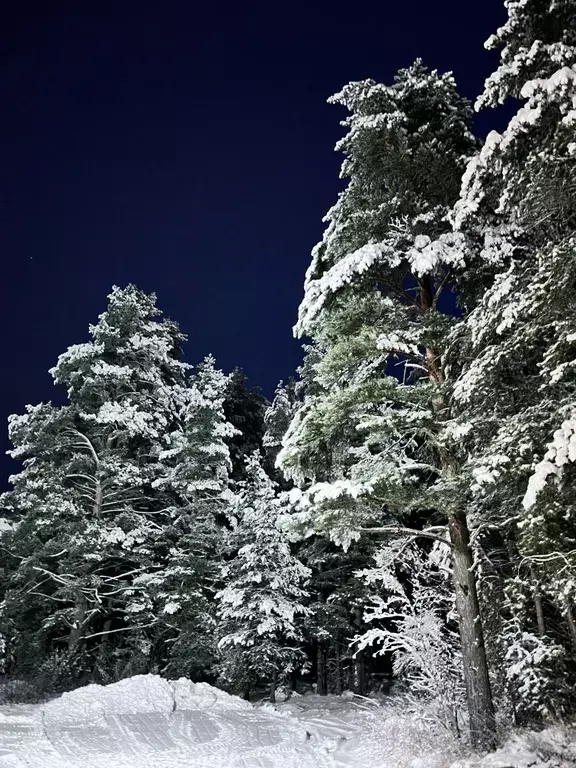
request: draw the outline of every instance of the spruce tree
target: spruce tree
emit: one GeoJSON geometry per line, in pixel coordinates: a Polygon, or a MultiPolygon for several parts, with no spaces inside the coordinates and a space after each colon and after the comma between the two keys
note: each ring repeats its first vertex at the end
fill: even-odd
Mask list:
{"type": "Polygon", "coordinates": [[[167,659],[163,671],[173,676],[184,675],[188,677],[212,676],[217,654],[215,639],[216,626],[214,596],[219,584],[219,564],[224,551],[227,522],[233,497],[229,490],[230,456],[227,441],[237,432],[224,417],[224,401],[229,380],[215,365],[214,358],[208,357],[194,371],[189,381],[188,398],[180,419],[180,430],[171,436],[171,445],[159,456],[166,468],[164,475],[154,483],[163,492],[168,504],[164,512],[167,517],[163,534],[162,558],[150,573],[140,578],[154,593],[158,602],[167,659]]]}
{"type": "Polygon", "coordinates": [[[309,612],[304,604],[307,597],[305,586],[310,573],[291,553],[289,542],[278,526],[281,507],[273,482],[263,469],[260,456],[256,453],[246,459],[246,480],[239,482],[239,491],[233,507],[235,522],[230,541],[233,555],[222,568],[223,589],[217,594],[219,647],[223,655],[220,667],[222,681],[234,690],[246,692],[263,683],[270,685],[270,699],[274,701],[276,685],[290,682],[291,674],[305,664],[301,620],[309,612]]]}
{"type": "MultiPolygon", "coordinates": [[[[170,554],[177,526],[192,502],[185,495],[193,490],[186,474],[196,472],[201,450],[202,470],[222,492],[227,480],[214,466],[226,462],[221,402],[215,430],[220,432],[218,448],[205,432],[204,399],[214,397],[207,380],[201,394],[198,382],[190,386],[187,380],[189,366],[180,360],[183,337],[175,323],[161,319],[154,298],[131,286],[125,289],[113,288],[107,309],[91,329],[91,341],[68,348],[52,371],[55,382],[67,387],[68,404],[29,406],[25,414],[9,419],[14,458],[23,460],[23,470],[12,478],[14,489],[2,499],[19,523],[9,535],[10,562],[3,618],[12,629],[14,666],[24,668],[44,657],[54,668],[55,677],[69,674],[60,666],[77,665],[71,675],[89,674],[112,678],[153,668],[160,662],[164,647],[157,639],[163,608],[155,583],[170,554]],[[204,448],[194,447],[204,439],[204,448]]],[[[186,533],[196,541],[194,527],[186,523],[186,533]]],[[[204,490],[214,490],[205,479],[204,490]]]]}
{"type": "Polygon", "coordinates": [[[246,466],[245,459],[255,451],[261,451],[264,432],[264,417],[268,403],[258,388],[250,387],[245,373],[239,368],[235,368],[229,378],[224,405],[224,410],[227,421],[237,430],[228,440],[232,465],[232,476],[234,480],[244,479],[246,466]]]}

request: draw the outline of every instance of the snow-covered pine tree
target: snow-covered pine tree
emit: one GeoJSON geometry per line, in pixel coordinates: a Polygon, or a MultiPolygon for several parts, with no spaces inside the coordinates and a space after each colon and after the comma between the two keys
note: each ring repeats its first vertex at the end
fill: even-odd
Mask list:
{"type": "Polygon", "coordinates": [[[81,664],[98,665],[105,657],[106,675],[115,676],[150,668],[151,628],[157,621],[153,597],[138,577],[156,570],[157,550],[164,548],[164,492],[155,486],[166,472],[160,456],[172,446],[172,435],[180,433],[180,413],[188,407],[192,392],[185,383],[188,366],[180,360],[183,337],[175,323],[160,319],[154,298],[131,286],[125,289],[113,288],[106,311],[91,330],[91,341],[68,348],[52,371],[55,383],[66,385],[69,403],[59,409],[49,404],[29,407],[24,415],[10,417],[10,434],[14,447],[13,456],[24,461],[23,470],[12,478],[14,489],[3,500],[20,522],[10,534],[11,567],[3,615],[14,631],[15,666],[24,666],[31,653],[36,653],[35,664],[50,653],[51,647],[68,651],[61,663],[68,664],[71,656],[81,657],[81,664]]]}
{"type": "MultiPolygon", "coordinates": [[[[529,658],[535,645],[550,644],[548,658],[559,660],[558,646],[576,644],[575,600],[576,530],[573,513],[573,415],[576,411],[574,361],[576,274],[576,144],[574,140],[576,85],[576,3],[572,0],[509,0],[507,22],[488,42],[489,47],[502,47],[500,67],[489,79],[477,105],[496,105],[511,96],[525,101],[502,135],[492,132],[464,175],[461,199],[455,207],[454,225],[468,236],[467,271],[461,284],[461,294],[469,315],[458,327],[450,353],[452,376],[457,378],[453,400],[454,426],[471,458],[469,465],[473,490],[472,516],[485,530],[478,543],[489,552],[492,575],[505,582],[501,616],[503,636],[516,645],[504,651],[508,659],[529,658]],[[478,302],[479,288],[486,291],[478,302]]],[[[517,710],[558,712],[549,699],[539,707],[533,697],[525,708],[520,699],[527,691],[512,674],[512,698],[517,710]]],[[[553,684],[538,689],[547,696],[564,673],[561,665],[547,668],[553,684]]],[[[544,666],[535,676],[545,674],[544,666]]]]}
{"type": "Polygon", "coordinates": [[[246,692],[263,683],[270,686],[270,697],[273,702],[277,685],[288,683],[293,672],[305,664],[301,620],[309,612],[305,605],[307,594],[305,587],[310,573],[291,553],[289,542],[278,526],[281,507],[273,482],[264,471],[259,454],[255,453],[246,459],[246,479],[241,481],[233,510],[236,520],[230,539],[233,556],[222,568],[224,587],[218,594],[219,647],[222,655],[220,667],[222,682],[234,690],[246,692]]]}
{"type": "MultiPolygon", "coordinates": [[[[321,243],[314,249],[296,331],[313,339],[318,360],[313,364],[316,390],[305,399],[286,436],[280,458],[283,470],[299,484],[311,484],[303,500],[300,521],[346,544],[366,530],[389,535],[407,533],[424,519],[449,527],[472,740],[476,746],[490,746],[494,740],[494,719],[466,515],[467,502],[450,431],[449,385],[442,357],[448,333],[455,321],[444,295],[462,264],[463,235],[453,233],[446,218],[458,195],[463,165],[476,146],[470,131],[471,108],[458,93],[452,75],[428,71],[419,60],[410,68],[399,72],[392,86],[380,85],[371,80],[350,84],[330,100],[349,108],[348,133],[336,146],[346,154],[341,173],[350,181],[327,216],[328,225],[321,243]]],[[[435,539],[439,532],[429,527],[418,535],[435,539]]]]}
{"type": "Polygon", "coordinates": [[[226,419],[236,430],[233,436],[229,438],[228,442],[232,464],[232,476],[234,480],[244,479],[246,465],[244,460],[255,451],[261,451],[263,435],[265,430],[264,417],[268,403],[258,388],[250,387],[247,375],[237,366],[230,375],[225,399],[224,408],[226,419]]]}
{"type": "Polygon", "coordinates": [[[282,485],[283,480],[282,476],[276,469],[276,460],[282,445],[282,441],[298,406],[295,390],[295,383],[292,379],[286,386],[281,380],[275,391],[274,397],[264,414],[264,422],[265,430],[262,440],[262,446],[266,461],[266,468],[269,474],[282,485]]]}
{"type": "Polygon", "coordinates": [[[190,379],[185,403],[179,419],[180,429],[170,435],[170,444],[159,456],[165,468],[163,475],[154,482],[155,487],[163,491],[167,506],[163,512],[167,517],[163,534],[163,551],[152,572],[137,577],[138,584],[145,584],[155,594],[164,629],[163,642],[167,645],[165,671],[171,675],[184,675],[194,678],[201,674],[211,674],[216,659],[214,594],[217,589],[219,570],[225,539],[224,521],[229,515],[233,497],[229,490],[230,456],[227,442],[237,431],[224,417],[224,404],[229,378],[216,368],[214,359],[208,356],[195,370],[190,379]]]}

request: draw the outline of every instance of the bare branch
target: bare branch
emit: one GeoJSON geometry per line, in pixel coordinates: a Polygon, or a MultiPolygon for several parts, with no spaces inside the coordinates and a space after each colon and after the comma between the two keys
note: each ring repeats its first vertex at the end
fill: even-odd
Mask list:
{"type": "Polygon", "coordinates": [[[409,528],[401,526],[384,526],[380,527],[360,528],[361,531],[373,533],[395,535],[406,536],[410,536],[414,538],[428,538],[443,543],[451,548],[451,544],[448,540],[433,532],[437,528],[421,530],[409,528]]]}

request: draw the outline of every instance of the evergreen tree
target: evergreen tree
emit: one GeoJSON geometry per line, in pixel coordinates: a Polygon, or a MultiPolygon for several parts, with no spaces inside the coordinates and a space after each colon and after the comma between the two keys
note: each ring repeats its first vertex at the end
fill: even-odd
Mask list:
{"type": "Polygon", "coordinates": [[[442,539],[434,525],[449,526],[453,573],[473,744],[486,747],[494,741],[494,719],[466,515],[466,498],[450,429],[449,381],[442,356],[454,318],[442,312],[442,295],[462,266],[463,235],[451,232],[447,217],[458,195],[464,161],[476,147],[470,131],[471,108],[457,92],[452,76],[430,72],[418,61],[409,69],[400,71],[391,87],[369,81],[349,84],[331,100],[349,108],[348,133],[336,146],[346,154],[341,173],[350,181],[327,216],[328,224],[322,242],[314,249],[296,330],[313,338],[319,354],[313,370],[318,391],[307,396],[286,436],[280,460],[285,472],[300,484],[311,483],[303,501],[300,519],[346,545],[365,530],[414,535],[406,522],[425,519],[433,524],[416,535],[442,539]]]}
{"type": "Polygon", "coordinates": [[[277,525],[281,509],[273,483],[263,469],[259,455],[255,453],[246,460],[246,480],[240,482],[238,495],[233,508],[237,522],[231,535],[231,546],[235,554],[222,568],[222,579],[226,585],[217,595],[219,620],[219,645],[222,654],[221,677],[225,684],[238,691],[247,691],[263,682],[269,683],[273,702],[277,684],[289,681],[292,673],[304,665],[303,640],[300,620],[309,611],[304,605],[307,595],[305,587],[310,572],[292,555],[287,539],[277,525]]]}
{"type": "Polygon", "coordinates": [[[164,569],[173,554],[174,539],[182,548],[180,520],[188,536],[196,541],[206,516],[197,498],[191,499],[194,472],[205,475],[198,487],[213,493],[225,490],[226,447],[222,413],[223,377],[217,380],[222,392],[215,427],[218,443],[208,433],[205,399],[214,398],[210,380],[187,385],[188,366],[180,360],[183,337],[175,323],[160,319],[154,297],[131,287],[112,290],[107,309],[91,330],[91,341],[68,348],[52,371],[55,382],[67,386],[69,404],[59,408],[46,404],[28,407],[24,415],[10,417],[10,433],[14,448],[12,455],[24,461],[23,470],[12,478],[14,489],[2,500],[20,522],[8,535],[7,547],[11,555],[3,617],[12,634],[12,653],[15,667],[25,671],[45,659],[55,678],[98,674],[107,679],[150,669],[160,662],[164,647],[156,642],[161,612],[167,610],[154,586],[171,576],[164,569]],[[192,504],[198,517],[184,513],[192,504]]]}
{"type": "Polygon", "coordinates": [[[219,563],[222,556],[225,539],[224,521],[228,517],[232,496],[228,488],[231,463],[227,441],[236,431],[224,418],[224,401],[229,379],[215,367],[214,358],[208,357],[194,372],[189,385],[189,399],[181,418],[181,430],[171,437],[171,446],[159,456],[167,466],[165,475],[155,484],[169,494],[170,505],[164,512],[170,517],[164,532],[165,545],[161,566],[157,563],[153,572],[139,580],[148,582],[160,601],[168,645],[166,671],[170,675],[184,675],[195,678],[201,675],[212,675],[217,653],[214,641],[215,623],[214,599],[219,577],[219,563]]]}
{"type": "Polygon", "coordinates": [[[468,469],[473,496],[470,514],[484,530],[477,543],[491,556],[485,560],[484,573],[501,581],[501,601],[486,600],[492,611],[499,607],[495,620],[507,660],[545,656],[549,663],[533,673],[537,676],[550,675],[548,684],[539,686],[540,706],[532,697],[527,706],[521,701],[527,690],[517,674],[507,675],[512,704],[518,712],[558,712],[549,699],[549,690],[563,691],[556,683],[564,674],[559,646],[567,650],[576,643],[575,594],[574,590],[576,531],[570,510],[573,503],[571,443],[575,388],[573,373],[574,300],[576,284],[575,231],[576,147],[574,138],[576,83],[575,2],[530,2],[507,2],[509,20],[488,43],[490,47],[502,46],[501,64],[488,81],[478,105],[493,105],[511,96],[525,101],[502,135],[492,132],[464,175],[461,198],[455,209],[454,223],[467,238],[466,260],[470,267],[461,284],[462,298],[470,314],[458,327],[448,354],[453,377],[458,379],[453,392],[454,428],[460,436],[462,455],[469,455],[468,469]],[[474,300],[480,283],[486,292],[474,300]]]}
{"type": "Polygon", "coordinates": [[[227,421],[236,429],[235,433],[228,440],[232,465],[232,476],[234,480],[244,479],[246,466],[245,458],[255,451],[262,451],[262,442],[265,429],[264,418],[267,406],[267,401],[258,389],[249,386],[247,375],[239,368],[235,368],[230,376],[225,399],[224,410],[227,421]]]}
{"type": "Polygon", "coordinates": [[[276,468],[276,460],[282,445],[282,441],[297,407],[294,381],[290,381],[287,386],[281,381],[276,388],[273,400],[264,413],[264,422],[265,430],[262,441],[262,445],[266,461],[266,468],[268,472],[280,485],[285,484],[281,475],[276,468]]]}

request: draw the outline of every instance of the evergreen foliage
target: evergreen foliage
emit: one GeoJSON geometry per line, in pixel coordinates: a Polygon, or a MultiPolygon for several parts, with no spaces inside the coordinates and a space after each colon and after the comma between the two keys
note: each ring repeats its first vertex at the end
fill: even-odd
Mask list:
{"type": "Polygon", "coordinates": [[[270,682],[272,701],[277,684],[289,681],[293,673],[305,664],[301,619],[310,611],[303,605],[307,595],[305,587],[310,572],[291,554],[289,542],[277,525],[281,507],[272,482],[263,469],[260,457],[255,453],[248,457],[246,463],[246,479],[239,484],[239,491],[232,508],[235,519],[230,543],[235,555],[222,566],[222,580],[225,586],[217,595],[219,606],[219,646],[222,651],[221,674],[223,681],[237,691],[249,690],[263,681],[270,682]]]}

